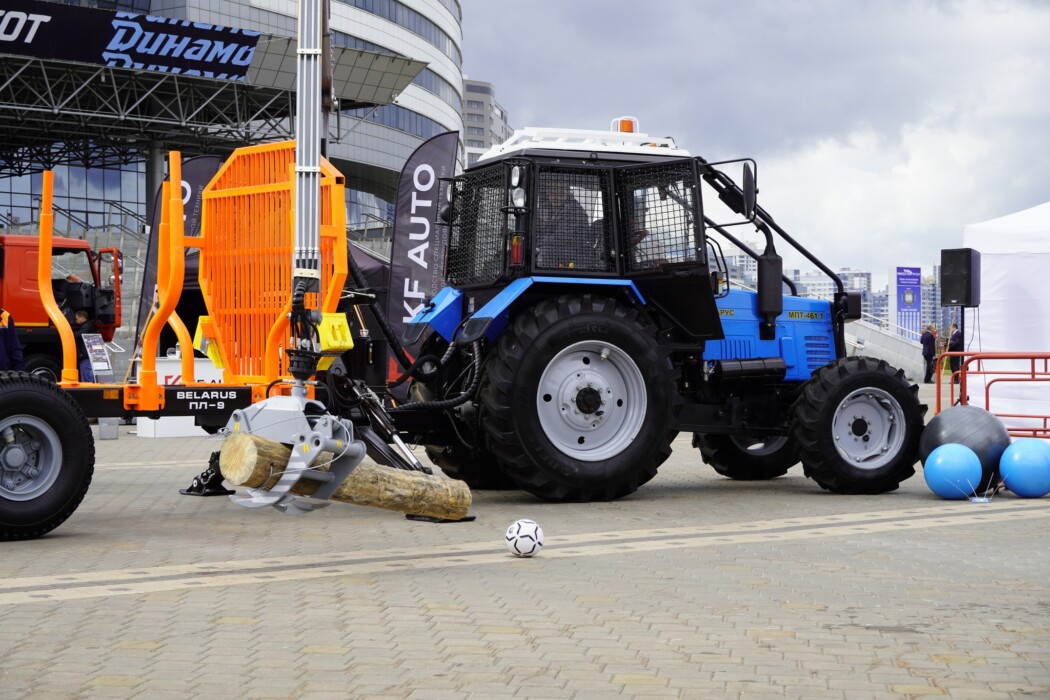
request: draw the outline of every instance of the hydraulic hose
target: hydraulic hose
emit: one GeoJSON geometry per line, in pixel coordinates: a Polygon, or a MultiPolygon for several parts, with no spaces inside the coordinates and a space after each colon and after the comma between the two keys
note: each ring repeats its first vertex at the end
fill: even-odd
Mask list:
{"type": "Polygon", "coordinates": [[[421,409],[436,409],[440,410],[454,408],[470,400],[480,383],[481,375],[481,355],[480,342],[476,341],[471,344],[471,349],[474,367],[471,383],[455,398],[407,403],[388,410],[391,414],[402,410],[410,408],[414,410],[421,409]]]}

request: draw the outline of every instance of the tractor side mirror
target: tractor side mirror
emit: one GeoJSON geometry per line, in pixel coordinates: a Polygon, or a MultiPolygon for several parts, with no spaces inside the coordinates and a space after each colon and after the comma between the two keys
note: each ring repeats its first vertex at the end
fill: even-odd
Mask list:
{"type": "Polygon", "coordinates": [[[744,211],[740,213],[750,222],[755,218],[755,213],[757,194],[756,180],[753,171],[749,162],[744,162],[741,181],[742,185],[744,211]]]}

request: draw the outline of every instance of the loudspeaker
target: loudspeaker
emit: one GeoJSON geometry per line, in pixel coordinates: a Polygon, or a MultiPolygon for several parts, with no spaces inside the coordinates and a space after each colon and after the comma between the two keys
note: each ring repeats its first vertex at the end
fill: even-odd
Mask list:
{"type": "Polygon", "coordinates": [[[980,252],[970,248],[941,249],[941,306],[959,306],[972,308],[980,306],[980,252]]]}

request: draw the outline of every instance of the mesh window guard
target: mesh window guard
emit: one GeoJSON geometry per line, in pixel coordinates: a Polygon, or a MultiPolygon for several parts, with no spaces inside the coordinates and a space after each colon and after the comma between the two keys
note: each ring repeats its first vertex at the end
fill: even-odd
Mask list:
{"type": "Polygon", "coordinates": [[[544,271],[569,270],[592,272],[610,272],[614,262],[611,231],[605,199],[608,188],[609,175],[607,171],[594,170],[578,171],[563,169],[541,169],[537,178],[533,252],[535,269],[544,271]]]}
{"type": "Polygon", "coordinates": [[[497,166],[468,174],[455,182],[452,203],[452,217],[446,267],[447,283],[455,287],[490,284],[498,279],[503,269],[506,215],[502,210],[506,205],[507,194],[503,166],[497,166]]]}
{"type": "Polygon", "coordinates": [[[626,169],[620,172],[618,184],[621,204],[620,221],[625,230],[625,239],[629,241],[628,266],[631,271],[649,269],[663,264],[697,262],[703,261],[702,251],[697,244],[697,209],[693,184],[694,179],[691,162],[683,161],[672,165],[626,169]]]}

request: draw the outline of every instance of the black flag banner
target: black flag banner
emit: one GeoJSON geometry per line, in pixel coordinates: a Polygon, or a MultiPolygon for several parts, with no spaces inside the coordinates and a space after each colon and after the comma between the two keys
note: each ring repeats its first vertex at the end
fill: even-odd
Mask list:
{"type": "MultiPolygon", "coordinates": [[[[188,237],[200,236],[201,214],[203,202],[202,195],[204,189],[218,171],[223,162],[220,158],[213,156],[199,156],[183,161],[181,190],[184,210],[184,235],[188,237]]],[[[162,188],[158,188],[155,196],[152,219],[150,225],[146,263],[143,269],[143,277],[138,308],[136,338],[140,340],[144,331],[149,313],[154,301],[155,287],[157,279],[158,243],[157,235],[159,230],[162,188]]]]}
{"type": "MultiPolygon", "coordinates": [[[[448,193],[439,180],[454,176],[459,132],[446,132],[430,139],[419,146],[406,162],[398,182],[392,242],[387,308],[387,317],[396,337],[400,340],[408,323],[443,286],[444,261],[448,240],[447,226],[439,222],[437,214],[446,203],[448,193]]],[[[388,381],[402,374],[393,355],[388,358],[388,381]]],[[[403,384],[393,392],[396,398],[403,399],[407,390],[403,384]]],[[[414,358],[419,348],[406,346],[405,351],[414,358]]]]}

